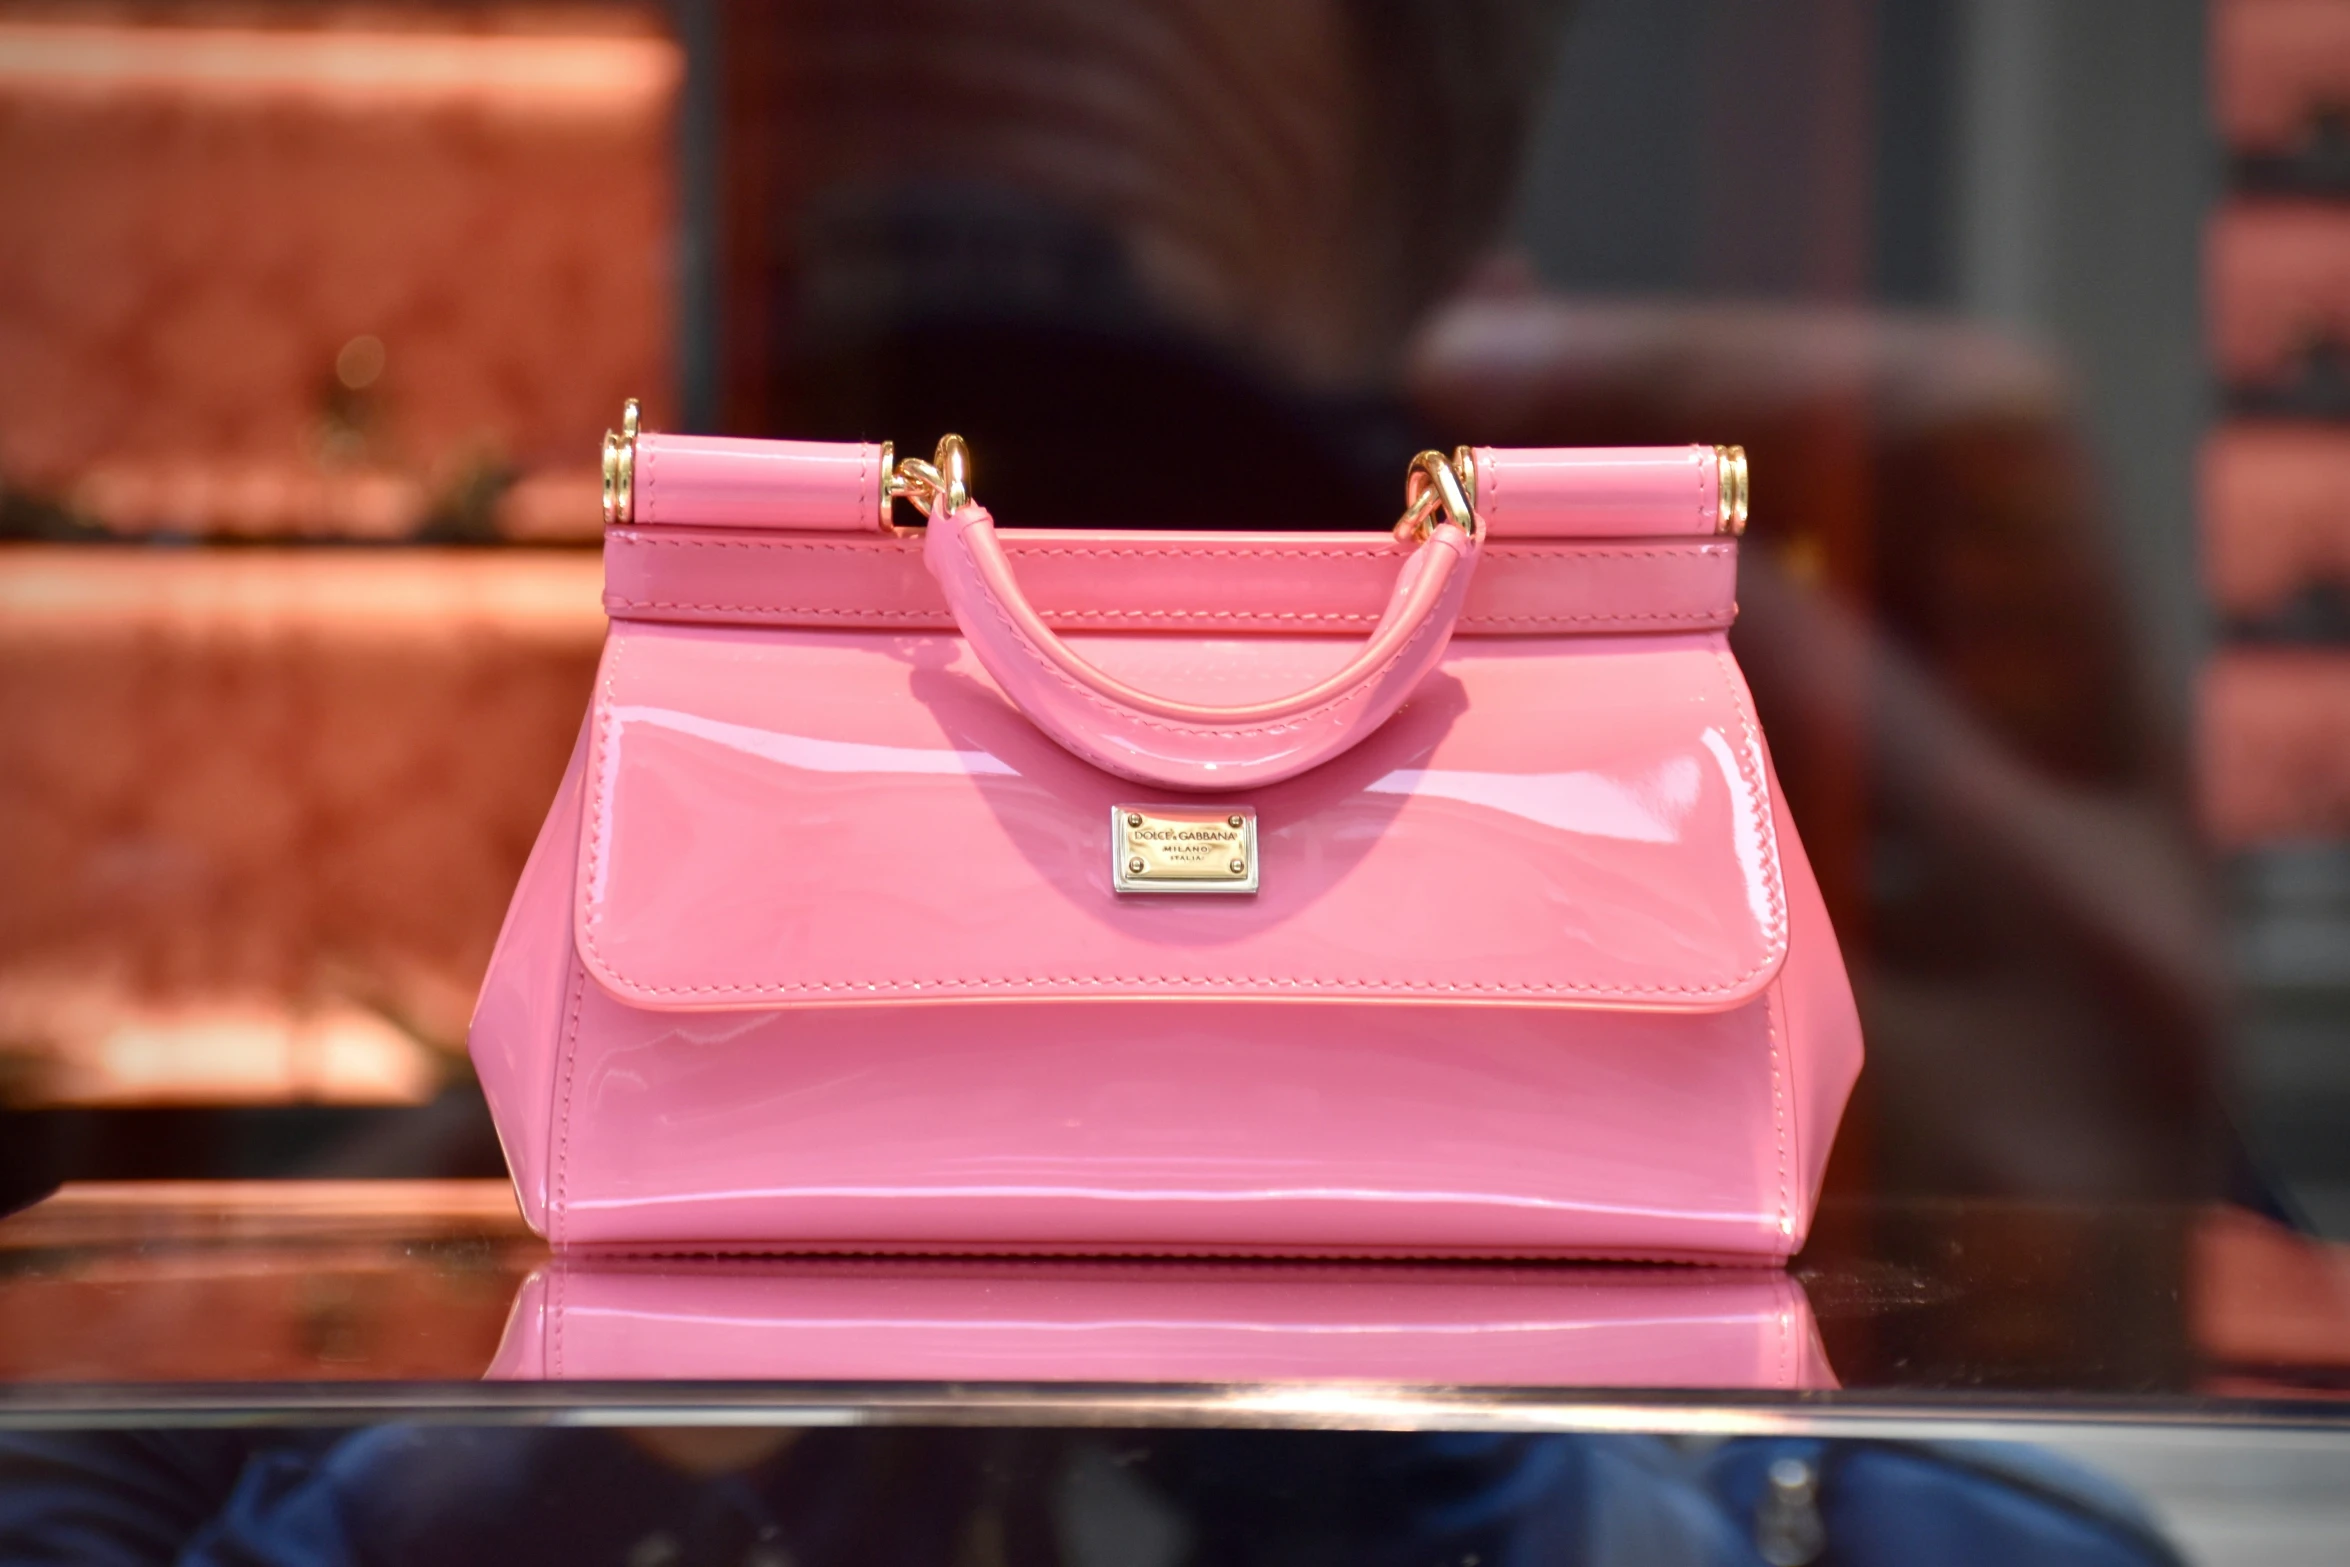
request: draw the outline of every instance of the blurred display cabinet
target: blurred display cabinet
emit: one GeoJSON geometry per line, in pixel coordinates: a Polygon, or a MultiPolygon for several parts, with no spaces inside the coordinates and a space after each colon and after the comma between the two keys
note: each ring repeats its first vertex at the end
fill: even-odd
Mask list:
{"type": "Polygon", "coordinates": [[[2216,0],[2212,7],[2212,86],[2217,127],[2239,162],[2239,184],[2350,189],[2350,9],[2333,0],[2216,0]]]}
{"type": "Polygon", "coordinates": [[[2218,653],[2204,675],[2201,723],[2202,794],[2210,829],[2223,845],[2236,847],[2350,834],[2350,649],[2237,645],[2218,653]]]}
{"type": "MultiPolygon", "coordinates": [[[[22,539],[593,541],[601,527],[595,440],[625,396],[664,386],[671,349],[672,137],[681,58],[654,10],[611,4],[571,8],[8,11],[0,21],[0,534],[22,539]]],[[[0,1106],[418,1102],[461,1080],[464,1019],[505,903],[570,745],[602,633],[595,560],[566,552],[80,551],[19,542],[0,551],[0,708],[10,739],[0,802],[0,1106]]]]}
{"type": "Polygon", "coordinates": [[[2210,10],[2213,118],[2230,154],[2230,188],[2207,228],[2207,322],[2213,367],[2232,417],[2207,438],[2200,467],[2204,581],[2224,635],[2201,678],[2199,764],[2205,822],[2224,852],[2237,987],[2235,1077],[2252,1139],[2305,1212],[2335,1231],[2350,1221],[2350,1169],[2338,1130],[2350,1108],[2350,966],[2343,943],[2350,922],[2350,506],[2350,174],[2350,8],[2331,0],[2217,0],[2210,10]]]}
{"type": "Polygon", "coordinates": [[[2336,416],[2350,409],[2350,379],[2343,374],[2344,355],[2350,352],[2350,205],[2317,200],[2239,198],[2221,207],[2210,226],[2207,261],[2208,323],[2213,360],[2221,378],[2240,405],[2270,411],[2336,416]]]}
{"type": "Polygon", "coordinates": [[[278,536],[594,537],[599,519],[594,442],[623,398],[663,387],[670,355],[671,116],[682,64],[651,13],[618,8],[419,13],[327,8],[257,13],[284,26],[0,19],[0,480],[11,530],[278,536]]]}
{"type": "Polygon", "coordinates": [[[2326,630],[2338,634],[2350,628],[2344,602],[2350,599],[2350,426],[2311,422],[2235,423],[2222,424],[2207,441],[2202,456],[2203,556],[2206,584],[2216,607],[2231,624],[2254,628],[2326,630]]]}
{"type": "Polygon", "coordinates": [[[19,545],[0,550],[0,725],[10,737],[0,792],[0,1104],[414,1102],[460,1074],[464,1023],[509,895],[573,742],[603,633],[598,559],[576,551],[131,550],[19,545]]]}

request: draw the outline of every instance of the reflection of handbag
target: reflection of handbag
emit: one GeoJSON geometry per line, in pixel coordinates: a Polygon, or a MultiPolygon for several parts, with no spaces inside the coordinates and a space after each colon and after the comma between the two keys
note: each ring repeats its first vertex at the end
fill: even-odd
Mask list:
{"type": "Polygon", "coordinates": [[[686,1266],[658,1259],[563,1258],[543,1266],[521,1286],[489,1376],[502,1379],[1233,1384],[1348,1381],[1419,1386],[1821,1389],[1835,1386],[1804,1291],[1786,1271],[1774,1269],[1438,1268],[1400,1264],[1189,1263],[966,1259],[699,1259],[686,1266]]]}
{"type": "Polygon", "coordinates": [[[606,649],[581,743],[515,896],[470,1039],[529,1220],[557,1243],[690,1249],[1014,1250],[1779,1257],[1800,1243],[1860,1043],[1845,976],[1723,633],[1731,618],[1744,458],[1707,448],[1423,453],[1394,533],[995,532],[952,436],[933,463],[891,463],[889,448],[640,435],[607,440],[606,649]],[[928,514],[927,528],[891,527],[893,496],[928,514]]]}

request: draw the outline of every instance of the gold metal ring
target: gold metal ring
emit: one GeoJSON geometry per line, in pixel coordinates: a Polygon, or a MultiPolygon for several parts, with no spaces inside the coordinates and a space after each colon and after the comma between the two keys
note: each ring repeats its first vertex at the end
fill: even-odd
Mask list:
{"type": "Polygon", "coordinates": [[[1717,535],[1740,536],[1746,530],[1749,512],[1749,470],[1747,456],[1742,446],[1715,446],[1717,461],[1717,535]]]}
{"type": "Polygon", "coordinates": [[[941,437],[936,449],[934,462],[939,504],[951,515],[971,503],[970,483],[971,463],[967,445],[959,435],[949,433],[941,437]]]}
{"type": "Polygon", "coordinates": [[[607,431],[602,446],[603,513],[607,526],[627,525],[633,521],[633,469],[641,423],[639,400],[631,398],[625,402],[620,432],[607,431]]]}
{"type": "Polygon", "coordinates": [[[908,458],[897,463],[889,481],[891,496],[904,498],[926,518],[932,513],[942,484],[937,470],[930,462],[917,458],[908,458]]]}
{"type": "Polygon", "coordinates": [[[1399,535],[1408,534],[1415,538],[1425,538],[1427,518],[1440,505],[1440,497],[1433,484],[1414,467],[1407,479],[1407,506],[1395,526],[1399,535]]]}
{"type": "Polygon", "coordinates": [[[1458,475],[1442,453],[1430,450],[1415,455],[1407,481],[1407,517],[1417,517],[1416,532],[1424,540],[1432,529],[1434,505],[1430,504],[1430,495],[1441,503],[1446,519],[1473,539],[1479,536],[1479,523],[1458,475]]]}

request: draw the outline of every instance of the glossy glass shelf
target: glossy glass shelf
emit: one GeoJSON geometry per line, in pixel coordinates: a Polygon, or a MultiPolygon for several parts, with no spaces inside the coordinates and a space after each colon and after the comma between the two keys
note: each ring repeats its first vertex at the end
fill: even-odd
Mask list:
{"type": "Polygon", "coordinates": [[[2011,1436],[2057,1426],[2350,1435],[2350,1254],[2227,1209],[2087,1209],[1971,1203],[1833,1206],[1793,1270],[1030,1260],[556,1258],[523,1229],[502,1183],[125,1183],[70,1188],[0,1223],[0,1424],[60,1427],[406,1418],[585,1423],[1131,1425],[2011,1436]]]}

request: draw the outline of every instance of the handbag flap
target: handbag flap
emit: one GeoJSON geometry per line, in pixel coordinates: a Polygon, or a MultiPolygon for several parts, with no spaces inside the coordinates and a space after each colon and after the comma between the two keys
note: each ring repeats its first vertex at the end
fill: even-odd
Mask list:
{"type": "MultiPolygon", "coordinates": [[[[1258,890],[1251,894],[1122,894],[1113,887],[1112,808],[1170,803],[1074,758],[1007,704],[953,635],[616,622],[608,640],[593,705],[575,930],[582,961],[603,987],[641,1008],[708,1009],[1054,997],[1270,997],[1507,1003],[1708,1011],[1744,1003],[1770,982],[1785,954],[1787,922],[1764,753],[1747,690],[1719,633],[1463,641],[1389,722],[1336,760],[1277,785],[1174,802],[1256,813],[1258,890]]],[[[1247,703],[1292,690],[1340,666],[1356,646],[1342,637],[1110,635],[1069,638],[1119,680],[1182,700],[1247,703]]]]}

